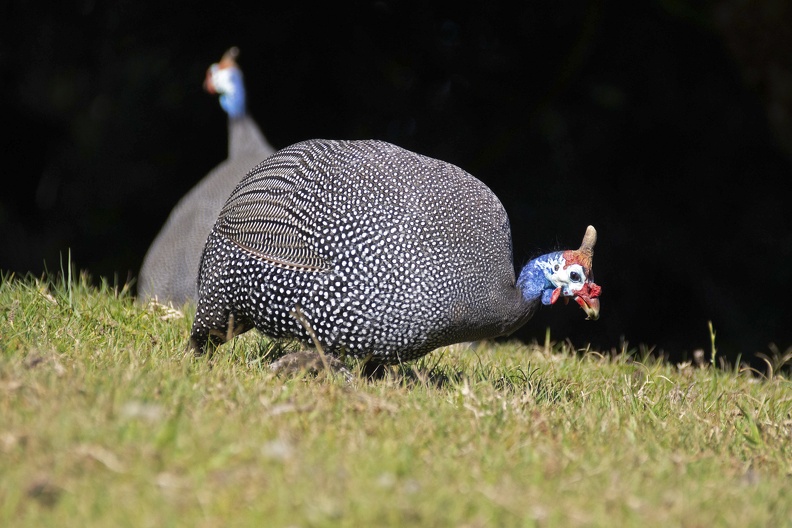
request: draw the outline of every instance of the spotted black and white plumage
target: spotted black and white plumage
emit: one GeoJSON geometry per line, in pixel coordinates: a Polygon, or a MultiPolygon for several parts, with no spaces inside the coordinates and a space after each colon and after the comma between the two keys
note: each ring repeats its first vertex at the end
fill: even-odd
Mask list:
{"type": "Polygon", "coordinates": [[[509,222],[499,199],[480,181],[455,165],[423,156],[382,141],[348,141],[310,140],[285,148],[255,167],[240,183],[226,202],[204,248],[198,284],[199,300],[190,343],[200,353],[210,339],[218,345],[231,336],[254,327],[271,337],[296,337],[310,344],[310,335],[295,315],[298,309],[326,352],[336,355],[371,356],[376,362],[391,363],[415,359],[442,345],[509,334],[526,322],[540,302],[555,302],[543,292],[550,286],[565,296],[585,295],[588,314],[597,317],[599,288],[589,280],[593,238],[585,252],[558,252],[542,257],[562,259],[562,271],[573,264],[584,273],[582,284],[559,285],[547,277],[560,273],[556,265],[538,259],[528,264],[517,282],[514,273],[509,222]]]}

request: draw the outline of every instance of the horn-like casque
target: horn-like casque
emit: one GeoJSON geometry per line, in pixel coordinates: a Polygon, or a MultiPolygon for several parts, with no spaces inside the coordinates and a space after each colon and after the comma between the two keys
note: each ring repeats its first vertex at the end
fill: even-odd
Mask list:
{"type": "Polygon", "coordinates": [[[593,226],[589,225],[584,235],[582,243],[578,251],[585,253],[590,257],[593,256],[593,250],[596,243],[597,236],[597,232],[593,226]]]}

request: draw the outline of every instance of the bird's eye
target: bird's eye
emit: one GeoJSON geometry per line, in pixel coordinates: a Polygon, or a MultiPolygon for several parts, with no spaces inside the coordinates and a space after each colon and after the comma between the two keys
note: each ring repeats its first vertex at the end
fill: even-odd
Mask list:
{"type": "Polygon", "coordinates": [[[559,266],[557,263],[554,267],[554,271],[558,271],[559,270],[559,266]]]}
{"type": "Polygon", "coordinates": [[[580,274],[576,272],[571,272],[570,275],[570,279],[575,282],[580,282],[581,278],[580,274]]]}

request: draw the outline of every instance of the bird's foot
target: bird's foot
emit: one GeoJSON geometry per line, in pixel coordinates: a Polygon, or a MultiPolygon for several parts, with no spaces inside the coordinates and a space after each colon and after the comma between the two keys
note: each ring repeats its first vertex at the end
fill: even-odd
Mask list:
{"type": "Polygon", "coordinates": [[[356,377],[346,367],[342,361],[333,355],[323,354],[315,350],[303,350],[290,353],[273,362],[269,367],[275,374],[294,374],[300,372],[307,372],[315,375],[323,371],[328,371],[333,374],[339,374],[343,376],[347,382],[351,381],[356,377]]]}

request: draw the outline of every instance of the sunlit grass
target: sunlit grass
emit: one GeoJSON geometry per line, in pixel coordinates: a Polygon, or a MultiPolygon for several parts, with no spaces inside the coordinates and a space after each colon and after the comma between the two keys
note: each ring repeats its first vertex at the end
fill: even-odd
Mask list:
{"type": "Polygon", "coordinates": [[[267,365],[283,348],[252,331],[219,348],[211,360],[184,354],[192,314],[156,304],[137,306],[123,286],[90,287],[85,276],[54,282],[4,277],[0,289],[0,526],[789,526],[792,518],[792,391],[781,364],[769,358],[765,375],[737,367],[715,369],[714,363],[671,365],[635,351],[577,351],[562,343],[463,344],[438,350],[420,361],[390,370],[380,379],[272,375],[267,365]]]}

